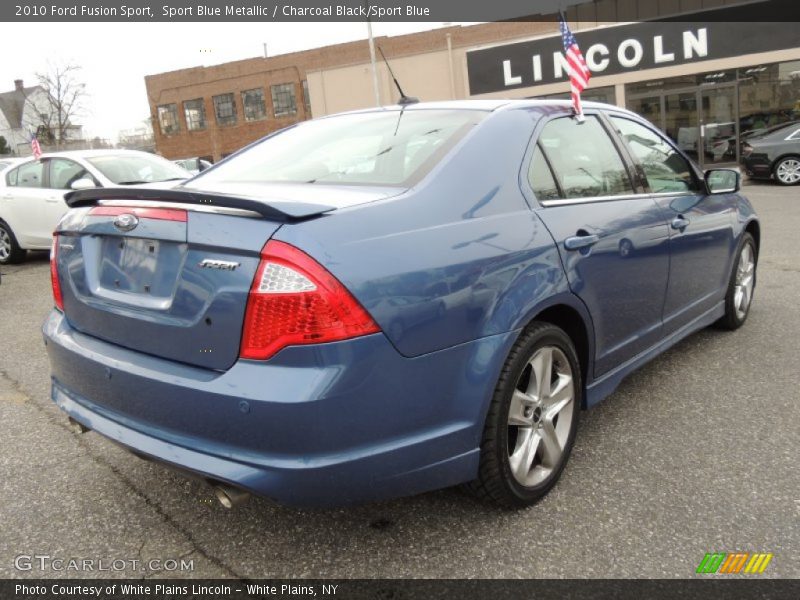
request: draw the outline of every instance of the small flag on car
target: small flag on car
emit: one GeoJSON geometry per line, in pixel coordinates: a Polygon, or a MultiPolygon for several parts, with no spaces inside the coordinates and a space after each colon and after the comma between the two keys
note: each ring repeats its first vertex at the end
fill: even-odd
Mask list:
{"type": "Polygon", "coordinates": [[[34,158],[38,160],[42,155],[41,147],[36,136],[34,136],[31,141],[31,145],[32,151],[34,158]]]}
{"type": "Polygon", "coordinates": [[[564,15],[560,12],[560,27],[568,69],[573,107],[578,121],[582,122],[584,119],[580,96],[582,91],[587,88],[591,77],[591,73],[580,50],[577,41],[566,22],[564,15]]]}

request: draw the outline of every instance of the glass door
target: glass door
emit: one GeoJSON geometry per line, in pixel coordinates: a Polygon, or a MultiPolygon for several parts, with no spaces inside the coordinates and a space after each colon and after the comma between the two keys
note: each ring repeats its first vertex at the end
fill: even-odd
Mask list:
{"type": "Polygon", "coordinates": [[[738,130],[736,87],[731,86],[700,89],[701,123],[701,133],[703,153],[702,158],[702,164],[706,167],[722,163],[735,163],[738,159],[738,130]]]}
{"type": "Polygon", "coordinates": [[[664,130],[677,146],[696,161],[702,161],[702,147],[698,106],[698,91],[693,91],[664,94],[664,130]]]}

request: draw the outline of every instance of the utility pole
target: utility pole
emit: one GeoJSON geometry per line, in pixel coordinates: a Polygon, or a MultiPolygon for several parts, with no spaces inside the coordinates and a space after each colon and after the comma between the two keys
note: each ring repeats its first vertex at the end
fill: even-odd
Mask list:
{"type": "Polygon", "coordinates": [[[378,78],[376,60],[375,48],[371,23],[371,21],[367,18],[367,26],[370,55],[372,74],[373,84],[376,106],[380,107],[382,103],[381,102],[378,78]]]}

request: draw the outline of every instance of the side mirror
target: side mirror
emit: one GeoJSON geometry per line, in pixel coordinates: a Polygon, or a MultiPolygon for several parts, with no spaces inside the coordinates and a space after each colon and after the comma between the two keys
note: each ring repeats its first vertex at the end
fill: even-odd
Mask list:
{"type": "Polygon", "coordinates": [[[721,194],[738,192],[741,188],[741,176],[739,172],[733,169],[710,169],[705,172],[705,181],[709,194],[721,194]]]}
{"type": "Polygon", "coordinates": [[[89,178],[82,178],[72,182],[70,186],[72,190],[79,190],[92,189],[98,187],[93,180],[89,178]]]}

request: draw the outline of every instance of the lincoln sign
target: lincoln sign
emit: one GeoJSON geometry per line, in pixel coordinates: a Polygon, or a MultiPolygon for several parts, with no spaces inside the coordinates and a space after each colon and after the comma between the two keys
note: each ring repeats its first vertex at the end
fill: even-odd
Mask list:
{"type": "MultiPolygon", "coordinates": [[[[699,13],[697,22],[656,21],[573,31],[590,69],[595,76],[614,74],[729,57],[765,51],[797,47],[797,22],[777,23],[755,27],[751,23],[704,21],[699,13]]],[[[554,83],[568,80],[566,64],[561,37],[557,35],[545,38],[473,50],[467,53],[467,62],[470,94],[474,95],[554,83]]]]}

